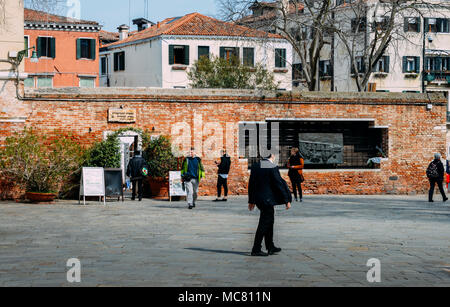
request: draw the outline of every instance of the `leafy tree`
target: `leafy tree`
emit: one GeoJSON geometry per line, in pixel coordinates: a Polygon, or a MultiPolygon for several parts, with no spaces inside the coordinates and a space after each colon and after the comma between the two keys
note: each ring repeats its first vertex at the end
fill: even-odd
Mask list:
{"type": "Polygon", "coordinates": [[[120,161],[121,157],[120,152],[120,145],[119,140],[116,135],[109,135],[106,140],[99,142],[95,143],[89,151],[88,150],[85,166],[90,167],[118,168],[120,168],[120,161]]]}
{"type": "Polygon", "coordinates": [[[253,89],[276,90],[278,85],[274,80],[274,75],[264,68],[262,64],[257,64],[253,67],[246,66],[240,63],[238,58],[234,58],[228,60],[218,57],[212,56],[212,60],[208,57],[204,56],[194,63],[193,67],[188,72],[188,77],[193,88],[218,88],[241,89],[253,89]]]}
{"type": "Polygon", "coordinates": [[[165,178],[169,175],[169,171],[176,170],[177,166],[177,159],[174,155],[172,150],[172,146],[169,138],[165,136],[159,136],[158,138],[151,140],[145,150],[144,156],[147,161],[149,168],[149,175],[154,178],[160,177],[165,178]]]}

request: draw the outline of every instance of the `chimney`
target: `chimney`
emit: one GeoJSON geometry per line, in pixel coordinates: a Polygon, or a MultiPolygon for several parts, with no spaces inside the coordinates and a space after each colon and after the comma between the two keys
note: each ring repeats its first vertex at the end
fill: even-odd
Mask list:
{"type": "Polygon", "coordinates": [[[137,25],[138,29],[139,32],[148,28],[155,24],[154,23],[144,18],[136,18],[138,19],[134,19],[133,22],[134,25],[137,25]]]}
{"type": "Polygon", "coordinates": [[[119,41],[121,41],[127,38],[128,38],[129,26],[128,26],[124,24],[122,25],[121,25],[117,28],[119,31],[119,41]]]}

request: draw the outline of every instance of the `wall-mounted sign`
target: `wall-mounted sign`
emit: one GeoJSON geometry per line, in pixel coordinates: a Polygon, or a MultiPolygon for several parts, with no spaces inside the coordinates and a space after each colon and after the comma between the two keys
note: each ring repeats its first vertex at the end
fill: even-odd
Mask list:
{"type": "Polygon", "coordinates": [[[118,109],[112,108],[108,110],[108,122],[125,123],[135,123],[136,121],[136,110],[134,109],[118,109]]]}

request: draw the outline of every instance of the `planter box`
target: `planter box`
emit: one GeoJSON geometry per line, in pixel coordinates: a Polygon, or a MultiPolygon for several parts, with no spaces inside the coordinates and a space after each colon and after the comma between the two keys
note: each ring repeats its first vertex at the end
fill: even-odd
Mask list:
{"type": "Polygon", "coordinates": [[[148,182],[150,186],[151,192],[151,197],[155,199],[168,199],[169,197],[169,183],[168,179],[164,178],[159,178],[161,177],[155,178],[151,177],[147,177],[148,182]]]}
{"type": "Polygon", "coordinates": [[[42,193],[26,192],[26,198],[30,200],[33,203],[49,202],[53,202],[55,200],[56,196],[55,194],[51,193],[42,193]]]}

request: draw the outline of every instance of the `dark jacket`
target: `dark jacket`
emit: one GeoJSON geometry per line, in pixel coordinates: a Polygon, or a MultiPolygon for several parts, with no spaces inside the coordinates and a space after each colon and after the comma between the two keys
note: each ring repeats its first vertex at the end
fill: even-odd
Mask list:
{"type": "Polygon", "coordinates": [[[148,165],[147,164],[145,160],[142,156],[138,155],[137,155],[130,160],[128,165],[127,168],[127,175],[132,179],[130,180],[135,180],[142,179],[143,177],[141,172],[143,167],[148,165]]]}
{"type": "Polygon", "coordinates": [[[231,159],[229,156],[225,155],[221,157],[221,161],[219,165],[218,166],[218,174],[229,174],[231,163],[231,159]]]}
{"type": "Polygon", "coordinates": [[[435,159],[429,164],[436,164],[439,176],[437,179],[443,180],[445,171],[444,170],[444,166],[440,159],[435,159]]]}
{"type": "Polygon", "coordinates": [[[292,180],[299,180],[300,176],[303,172],[304,164],[304,160],[298,152],[295,156],[290,156],[289,160],[289,164],[290,166],[294,166],[294,168],[289,168],[288,175],[291,179],[292,180]]]}
{"type": "Polygon", "coordinates": [[[249,204],[256,204],[258,207],[263,206],[271,206],[285,204],[292,202],[292,196],[286,182],[281,177],[278,167],[268,160],[262,160],[262,161],[253,165],[251,171],[248,190],[249,200],[249,204]]]}

